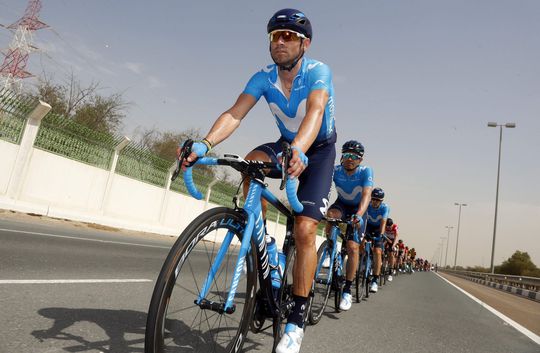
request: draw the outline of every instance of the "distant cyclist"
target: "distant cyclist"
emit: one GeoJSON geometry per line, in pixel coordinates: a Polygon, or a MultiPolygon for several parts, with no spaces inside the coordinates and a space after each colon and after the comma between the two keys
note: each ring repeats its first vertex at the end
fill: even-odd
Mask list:
{"type": "Polygon", "coordinates": [[[388,218],[386,224],[385,230],[385,234],[388,239],[385,245],[385,250],[388,254],[389,258],[389,266],[393,273],[388,276],[388,281],[393,281],[392,274],[394,273],[396,264],[397,251],[396,247],[397,247],[399,235],[398,234],[398,225],[393,222],[392,218],[388,218]]]}
{"type": "Polygon", "coordinates": [[[382,262],[382,253],[384,244],[383,237],[386,227],[386,223],[390,210],[389,206],[382,202],[386,193],[380,188],[378,187],[373,189],[371,196],[371,202],[367,211],[367,225],[365,234],[366,236],[366,240],[373,240],[373,246],[374,265],[373,269],[374,275],[373,275],[369,290],[372,292],[378,292],[378,287],[377,282],[380,274],[382,262]]]}
{"type": "MultiPolygon", "coordinates": [[[[294,306],[285,328],[285,332],[276,349],[278,353],[298,353],[304,335],[303,322],[307,302],[316,268],[317,256],[315,243],[317,227],[321,219],[326,212],[327,200],[331,185],[335,155],[335,144],[337,137],[334,124],[334,92],[330,68],[326,64],[303,56],[310,46],[312,38],[312,29],[310,21],[303,12],[293,9],[284,9],[275,13],[270,19],[267,25],[270,54],[274,64],[269,65],[253,75],[232,107],[223,113],[215,122],[210,131],[202,141],[194,143],[193,151],[184,166],[205,155],[210,149],[230,136],[239,126],[242,120],[262,96],[265,98],[278,127],[281,135],[277,141],[264,144],[257,147],[247,155],[246,159],[277,163],[281,152],[281,141],[287,141],[292,145],[293,153],[288,170],[291,177],[298,177],[299,183],[297,195],[304,208],[303,212],[295,215],[295,231],[296,257],[293,273],[294,290],[294,306]]],[[[248,183],[244,183],[244,193],[247,193],[248,183]]],[[[259,136],[264,137],[264,131],[259,131],[259,136]]],[[[266,209],[266,202],[263,203],[263,214],[266,209]]],[[[268,177],[279,177],[276,173],[268,177]]]]}
{"type": "MultiPolygon", "coordinates": [[[[344,143],[342,150],[341,163],[334,168],[334,174],[333,178],[338,195],[337,199],[329,208],[327,214],[329,218],[346,219],[353,216],[360,230],[356,235],[350,233],[346,243],[348,256],[346,274],[346,280],[341,301],[339,305],[341,310],[349,310],[352,305],[351,284],[354,279],[358,265],[360,236],[362,232],[364,215],[369,205],[373,183],[373,174],[372,169],[368,166],[361,166],[364,154],[364,146],[359,142],[355,140],[351,140],[344,143]]],[[[326,228],[326,233],[328,236],[331,226],[329,223],[326,228]]]]}

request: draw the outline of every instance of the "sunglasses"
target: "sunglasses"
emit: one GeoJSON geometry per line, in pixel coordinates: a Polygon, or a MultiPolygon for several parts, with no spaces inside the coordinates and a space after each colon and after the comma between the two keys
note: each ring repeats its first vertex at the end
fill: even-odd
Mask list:
{"type": "Polygon", "coordinates": [[[284,42],[299,41],[302,37],[303,39],[307,38],[307,37],[300,33],[292,31],[286,30],[275,30],[277,31],[272,31],[269,35],[270,42],[274,42],[274,43],[278,42],[279,38],[282,38],[284,42]]]}
{"type": "Polygon", "coordinates": [[[352,153],[346,153],[342,154],[342,159],[347,159],[358,160],[362,157],[360,155],[352,153]]]}

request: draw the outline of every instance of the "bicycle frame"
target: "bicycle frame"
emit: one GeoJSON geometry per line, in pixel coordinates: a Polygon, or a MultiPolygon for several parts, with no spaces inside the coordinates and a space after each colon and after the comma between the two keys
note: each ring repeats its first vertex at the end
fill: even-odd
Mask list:
{"type": "MultiPolygon", "coordinates": [[[[283,206],[276,196],[272,194],[260,180],[253,180],[250,184],[249,189],[243,209],[247,216],[247,222],[244,230],[239,253],[236,262],[235,268],[230,287],[223,310],[228,313],[234,312],[234,300],[238,284],[241,277],[246,256],[251,249],[252,238],[256,246],[258,261],[258,270],[259,280],[261,287],[265,292],[270,304],[272,313],[276,315],[279,313],[279,308],[273,293],[270,273],[269,256],[267,250],[262,212],[261,197],[263,197],[270,203],[274,205],[281,205],[277,208],[288,217],[286,237],[292,236],[290,221],[292,215],[288,209],[283,206]]],[[[234,235],[230,232],[228,232],[218,251],[216,258],[201,289],[200,293],[196,301],[199,306],[208,293],[215,276],[217,269],[219,269],[234,235]]]]}

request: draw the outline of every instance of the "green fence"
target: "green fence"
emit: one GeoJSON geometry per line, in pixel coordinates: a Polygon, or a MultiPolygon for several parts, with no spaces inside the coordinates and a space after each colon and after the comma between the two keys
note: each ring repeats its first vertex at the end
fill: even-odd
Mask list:
{"type": "Polygon", "coordinates": [[[137,145],[127,145],[120,153],[116,170],[116,172],[122,175],[155,185],[161,187],[165,187],[167,182],[168,172],[169,168],[172,164],[172,162],[163,159],[137,145]]]}
{"type": "Polygon", "coordinates": [[[0,89],[0,139],[13,143],[19,144],[23,133],[26,120],[27,117],[38,103],[36,99],[17,94],[5,89],[0,89]]]}
{"type": "Polygon", "coordinates": [[[49,112],[42,121],[35,143],[35,147],[50,152],[94,166],[104,169],[109,169],[114,155],[114,149],[116,145],[122,141],[123,137],[102,133],[89,128],[61,115],[49,112]]]}

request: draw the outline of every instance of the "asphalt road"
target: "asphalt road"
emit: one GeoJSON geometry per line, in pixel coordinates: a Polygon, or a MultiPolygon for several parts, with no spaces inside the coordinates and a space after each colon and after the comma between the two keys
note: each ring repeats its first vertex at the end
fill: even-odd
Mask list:
{"type": "MultiPolygon", "coordinates": [[[[154,284],[162,264],[174,239],[155,235],[97,230],[76,224],[26,217],[10,217],[0,212],[0,353],[36,352],[142,352],[147,309],[154,284]]],[[[332,300],[320,324],[307,329],[302,352],[469,352],[510,353],[540,352],[540,346],[432,273],[417,273],[400,276],[365,302],[354,305],[350,311],[338,314],[333,312],[332,300]]],[[[268,334],[249,334],[245,347],[247,351],[269,352],[272,340],[268,334]]]]}

